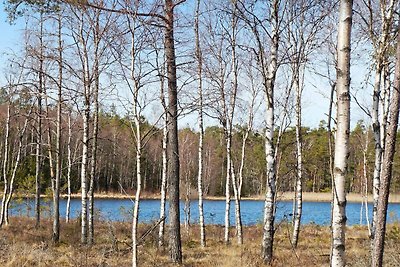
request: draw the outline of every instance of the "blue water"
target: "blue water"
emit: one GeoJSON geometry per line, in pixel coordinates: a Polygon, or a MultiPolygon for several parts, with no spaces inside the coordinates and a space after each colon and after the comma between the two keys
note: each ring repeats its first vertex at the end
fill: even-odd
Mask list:
{"type": "MultiPolygon", "coordinates": [[[[95,208],[96,218],[100,220],[121,221],[130,221],[132,217],[132,212],[133,202],[126,199],[97,199],[95,202],[95,208]]],[[[303,211],[302,222],[306,224],[313,223],[320,225],[330,225],[330,220],[331,204],[327,202],[303,202],[303,211]]],[[[262,222],[263,214],[263,201],[242,200],[241,205],[242,221],[244,225],[254,225],[262,222]]],[[[205,224],[224,224],[225,201],[217,200],[204,200],[205,224]]],[[[160,200],[141,200],[139,222],[149,222],[158,220],[159,216],[160,200]]],[[[11,207],[11,215],[34,216],[34,200],[30,199],[18,204],[14,203],[11,207]]],[[[346,208],[347,220],[348,225],[360,224],[360,203],[348,203],[346,208]]],[[[292,202],[277,202],[277,208],[276,221],[291,220],[292,206],[292,202]]],[[[388,222],[395,222],[399,220],[400,210],[400,204],[389,204],[388,213],[388,222]]],[[[81,203],[79,199],[71,199],[71,218],[75,218],[79,216],[81,203]]],[[[198,223],[198,210],[197,201],[191,201],[191,219],[192,223],[198,223]]],[[[48,217],[51,212],[51,202],[42,201],[43,215],[48,217]]],[[[62,199],[60,205],[60,215],[65,218],[66,200],[62,199]]],[[[234,224],[234,202],[231,202],[231,223],[234,224]]],[[[366,224],[365,211],[363,208],[361,224],[366,224]]],[[[183,202],[181,202],[181,220],[184,220],[183,202]]],[[[372,205],[369,203],[369,214],[372,215],[372,205]]]]}

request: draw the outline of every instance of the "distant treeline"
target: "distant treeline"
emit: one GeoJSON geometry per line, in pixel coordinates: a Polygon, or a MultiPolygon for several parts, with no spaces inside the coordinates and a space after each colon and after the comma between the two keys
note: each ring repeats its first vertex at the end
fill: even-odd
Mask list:
{"type": "MultiPolygon", "coordinates": [[[[130,119],[113,113],[101,112],[99,118],[99,136],[97,161],[98,169],[95,179],[95,192],[133,193],[136,187],[135,168],[135,148],[130,119]]],[[[304,171],[304,192],[327,192],[331,190],[329,135],[325,122],[322,120],[318,128],[302,128],[304,139],[303,167],[304,171]]],[[[366,129],[360,120],[351,132],[350,137],[349,173],[347,180],[347,192],[360,193],[365,191],[365,168],[368,184],[368,192],[372,192],[371,178],[374,160],[374,147],[371,129],[366,129]]],[[[226,147],[224,133],[222,127],[212,126],[205,129],[204,148],[204,193],[209,196],[222,196],[225,191],[226,167],[226,147]]],[[[262,195],[265,190],[266,177],[263,130],[250,132],[246,145],[246,158],[243,169],[243,196],[262,195]]],[[[143,190],[148,193],[159,193],[161,184],[162,168],[162,129],[146,122],[144,117],[142,131],[146,135],[142,158],[143,190]]],[[[280,139],[276,154],[277,162],[277,191],[293,191],[296,174],[296,149],[295,128],[288,127],[284,130],[280,139]]],[[[181,186],[184,193],[189,185],[194,198],[196,195],[196,190],[198,163],[198,147],[199,133],[192,129],[184,128],[179,131],[180,146],[181,186]]],[[[22,162],[18,169],[16,179],[16,193],[35,194],[35,123],[33,119],[25,132],[22,162]]],[[[79,193],[80,185],[82,118],[77,115],[71,114],[71,138],[72,158],[71,185],[72,193],[79,193]]],[[[233,133],[233,155],[235,171],[239,171],[243,136],[247,128],[236,124],[233,133]]],[[[48,145],[45,137],[42,144],[45,148],[42,162],[43,168],[41,183],[42,192],[51,195],[51,185],[49,159],[47,152],[48,145]]],[[[400,192],[399,169],[400,157],[396,155],[394,163],[394,176],[392,192],[400,192]]],[[[18,135],[16,134],[23,118],[16,116],[12,119],[21,122],[12,124],[12,138],[11,146],[16,146],[18,135]]],[[[63,169],[67,169],[67,135],[62,139],[63,169]]],[[[66,193],[67,187],[65,170],[61,180],[61,193],[66,193]]],[[[63,114],[63,132],[68,132],[68,114],[63,114]]],[[[4,126],[6,118],[5,112],[6,108],[1,106],[1,122],[4,126]]],[[[2,129],[0,139],[4,140],[4,129],[2,129]]],[[[3,162],[4,152],[4,145],[0,156],[3,162]]],[[[17,153],[12,148],[9,153],[17,153]]],[[[276,136],[280,135],[277,129],[276,136]]]]}

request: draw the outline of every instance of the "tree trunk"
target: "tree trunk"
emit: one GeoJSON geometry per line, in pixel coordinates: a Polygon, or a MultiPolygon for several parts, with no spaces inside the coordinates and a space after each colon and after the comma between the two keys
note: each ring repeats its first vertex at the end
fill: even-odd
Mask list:
{"type": "Polygon", "coordinates": [[[373,208],[372,225],[371,238],[374,238],[376,219],[376,214],[379,196],[380,179],[382,159],[381,131],[379,119],[379,106],[381,86],[381,81],[382,67],[380,62],[377,62],[375,77],[375,80],[373,96],[372,113],[371,111],[372,121],[372,126],[375,146],[375,157],[373,177],[373,208]]]}
{"type": "Polygon", "coordinates": [[[68,132],[67,151],[68,164],[67,169],[67,194],[66,213],[66,222],[69,223],[70,217],[70,213],[71,193],[71,181],[72,161],[71,144],[72,134],[71,115],[71,111],[69,111],[68,118],[68,132]]]}
{"type": "Polygon", "coordinates": [[[35,216],[36,220],[35,227],[40,227],[40,208],[41,204],[40,201],[41,185],[42,159],[41,161],[42,153],[42,108],[43,86],[43,28],[44,24],[43,19],[43,15],[41,12],[40,17],[40,31],[39,35],[40,51],[39,67],[38,82],[37,107],[37,133],[36,148],[35,185],[35,216]]]}
{"type": "Polygon", "coordinates": [[[368,200],[368,171],[367,173],[368,165],[368,152],[369,136],[369,132],[367,128],[365,131],[365,143],[363,151],[363,170],[364,188],[361,189],[364,200],[365,210],[365,216],[368,229],[369,236],[371,236],[371,231],[369,219],[368,200]]]}
{"type": "Polygon", "coordinates": [[[235,169],[234,166],[233,161],[231,158],[230,165],[231,175],[233,187],[234,194],[235,208],[235,221],[236,227],[237,243],[240,245],[244,244],[243,243],[243,234],[242,227],[241,214],[240,199],[238,191],[238,187],[236,179],[235,169]]]}
{"type": "Polygon", "coordinates": [[[61,129],[62,95],[63,71],[63,56],[62,37],[62,33],[61,14],[59,14],[58,21],[58,36],[59,68],[58,94],[57,108],[56,133],[57,137],[56,138],[56,167],[55,186],[53,194],[53,227],[52,240],[55,244],[59,242],[60,230],[60,223],[59,202],[60,186],[60,182],[62,170],[61,161],[62,163],[61,143],[62,139],[61,134],[61,129]]]}
{"type": "Polygon", "coordinates": [[[19,134],[18,139],[19,139],[16,159],[12,168],[11,178],[9,184],[8,195],[5,201],[4,218],[5,225],[9,225],[9,215],[8,217],[9,206],[12,196],[14,192],[14,183],[21,158],[23,142],[23,137],[24,137],[28,122],[29,118],[29,114],[25,120],[25,121],[24,125],[22,129],[18,134],[19,134]]]}
{"type": "Polygon", "coordinates": [[[230,146],[231,138],[229,137],[230,133],[228,132],[225,134],[227,135],[226,140],[227,144],[226,145],[226,151],[227,155],[226,162],[226,174],[225,195],[225,223],[224,238],[225,244],[229,244],[229,237],[230,217],[230,182],[231,178],[230,177],[232,172],[231,171],[231,163],[230,165],[231,157],[231,151],[230,153],[231,144],[230,146]]]}
{"type": "Polygon", "coordinates": [[[198,120],[199,130],[199,136],[198,159],[198,177],[197,181],[198,197],[199,220],[200,234],[200,242],[203,249],[206,245],[205,230],[204,218],[203,203],[203,158],[204,136],[203,113],[203,101],[202,68],[202,53],[200,44],[199,25],[200,0],[197,0],[195,19],[195,26],[196,58],[198,62],[198,77],[199,81],[198,85],[199,103],[199,116],[198,120]]]}
{"type": "Polygon", "coordinates": [[[345,211],[346,205],[346,196],[345,179],[347,171],[347,164],[349,153],[350,112],[350,64],[352,13],[353,0],[340,0],[337,55],[337,81],[336,85],[337,91],[337,128],[335,144],[333,198],[332,238],[331,259],[331,266],[346,266],[345,251],[345,237],[346,215],[345,211]]]}
{"type": "Polygon", "coordinates": [[[97,12],[95,19],[94,42],[95,53],[94,54],[94,61],[93,72],[94,80],[93,99],[94,103],[93,120],[92,150],[91,155],[91,166],[89,178],[88,205],[89,210],[88,215],[88,242],[91,246],[94,242],[94,183],[97,169],[97,153],[98,145],[99,117],[98,119],[99,111],[99,90],[100,84],[99,61],[99,55],[98,53],[100,38],[99,20],[100,12],[97,12]]]}
{"type": "MultiPolygon", "coordinates": [[[[279,1],[273,1],[271,11],[272,31],[271,37],[272,37],[270,57],[270,61],[266,71],[263,76],[266,96],[266,119],[265,142],[266,167],[267,175],[264,211],[263,229],[262,248],[261,254],[264,262],[268,264],[272,261],[273,253],[273,247],[275,228],[274,230],[275,212],[276,177],[276,160],[274,144],[274,132],[275,128],[274,115],[274,87],[277,69],[278,67],[277,62],[279,43],[279,35],[278,31],[279,19],[278,15],[279,1]]],[[[262,67],[266,67],[262,63],[262,67]]]]}
{"type": "MultiPolygon", "coordinates": [[[[237,93],[238,89],[238,60],[236,50],[236,42],[238,29],[237,28],[238,20],[236,6],[236,0],[231,3],[233,3],[233,10],[231,22],[232,26],[232,36],[231,40],[232,52],[232,66],[233,76],[232,87],[233,91],[231,97],[230,106],[230,110],[228,120],[229,133],[230,143],[229,153],[231,153],[232,139],[232,133],[234,113],[236,104],[237,93]]],[[[238,192],[238,184],[235,171],[232,155],[230,155],[230,161],[226,164],[229,164],[230,174],[232,181],[233,190],[234,194],[235,206],[235,221],[237,240],[237,244],[243,244],[242,228],[241,215],[240,202],[240,198],[238,192]]]]}
{"type": "Polygon", "coordinates": [[[294,85],[296,88],[296,137],[297,159],[297,173],[295,191],[295,208],[293,213],[294,219],[292,246],[297,247],[300,229],[301,220],[302,212],[302,184],[303,180],[302,173],[303,175],[302,168],[302,122],[301,124],[302,116],[301,102],[302,96],[302,88],[300,82],[300,65],[296,64],[295,68],[291,70],[294,71],[294,85]]]}
{"type": "Polygon", "coordinates": [[[163,219],[165,216],[166,191],[167,185],[167,153],[168,133],[167,129],[168,125],[167,120],[167,115],[165,112],[164,117],[164,124],[165,124],[163,128],[162,151],[162,168],[161,187],[160,208],[160,221],[161,219],[159,230],[158,240],[158,244],[159,248],[163,246],[164,244],[164,236],[165,220],[163,219]]]}
{"type": "MultiPolygon", "coordinates": [[[[136,133],[135,131],[136,139],[136,172],[137,184],[136,189],[134,209],[133,213],[132,232],[132,245],[133,249],[132,260],[132,266],[134,267],[138,266],[137,247],[138,247],[137,238],[137,229],[139,214],[139,208],[141,188],[141,160],[142,146],[140,128],[140,117],[136,110],[135,113],[135,125],[136,133]]],[[[138,99],[136,95],[134,110],[137,109],[138,99]]]]}
{"type": "Polygon", "coordinates": [[[400,103],[400,92],[399,94],[400,86],[400,35],[398,35],[397,40],[396,59],[395,76],[394,80],[392,101],[390,107],[390,112],[389,127],[387,131],[385,149],[384,162],[383,160],[381,179],[379,191],[380,191],[376,216],[375,235],[373,249],[372,266],[374,267],[383,266],[383,261],[384,245],[386,229],[386,222],[388,202],[390,186],[392,175],[393,160],[395,151],[400,103]]]}
{"type": "Polygon", "coordinates": [[[41,202],[40,204],[41,184],[41,170],[42,136],[42,93],[40,92],[38,93],[37,102],[38,100],[37,107],[37,122],[36,139],[35,172],[35,217],[36,221],[35,226],[36,228],[40,226],[40,210],[41,202]]]}
{"type": "Polygon", "coordinates": [[[4,187],[1,205],[0,222],[0,227],[3,226],[5,220],[6,206],[6,199],[8,192],[8,173],[7,168],[9,152],[9,148],[10,128],[10,104],[11,106],[10,102],[7,106],[7,113],[6,124],[5,135],[4,148],[3,169],[3,175],[4,187]]]}
{"type": "Polygon", "coordinates": [[[89,120],[90,112],[89,101],[87,98],[85,101],[85,106],[83,116],[83,130],[82,149],[81,172],[81,244],[87,244],[88,236],[88,228],[87,224],[88,219],[87,202],[87,179],[88,157],[89,133],[89,120]]]}
{"type": "Polygon", "coordinates": [[[168,180],[169,210],[169,219],[170,223],[169,236],[169,247],[171,260],[175,263],[182,263],[181,235],[180,230],[179,188],[179,158],[178,137],[178,133],[177,90],[176,62],[174,42],[174,1],[170,0],[165,0],[165,45],[165,53],[167,66],[168,88],[168,142],[168,180]]]}

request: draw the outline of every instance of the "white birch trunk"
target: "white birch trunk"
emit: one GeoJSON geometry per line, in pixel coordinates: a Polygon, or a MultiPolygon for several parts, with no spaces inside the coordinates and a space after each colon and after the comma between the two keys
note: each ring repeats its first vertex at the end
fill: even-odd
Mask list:
{"type": "MultiPolygon", "coordinates": [[[[395,152],[396,140],[397,136],[400,101],[400,95],[399,91],[400,87],[400,35],[397,36],[396,60],[392,101],[390,107],[390,118],[388,122],[389,126],[387,131],[384,160],[382,165],[382,169],[379,201],[376,216],[375,234],[373,242],[372,261],[371,267],[379,267],[383,266],[384,247],[385,243],[386,225],[388,203],[390,191],[390,186],[392,177],[393,161],[395,152]]],[[[400,27],[396,26],[398,31],[400,27]]]]}
{"type": "Polygon", "coordinates": [[[227,160],[226,169],[226,173],[225,194],[225,217],[224,236],[224,240],[225,244],[229,244],[229,237],[230,217],[230,184],[231,168],[230,161],[231,161],[230,157],[231,155],[230,150],[230,146],[231,138],[229,137],[230,133],[226,133],[227,137],[227,142],[226,147],[227,157],[226,162],[227,160]]]}
{"type": "Polygon", "coordinates": [[[89,64],[88,53],[83,31],[84,24],[83,20],[81,20],[79,36],[80,42],[81,47],[82,45],[82,65],[83,73],[82,77],[83,85],[83,91],[84,104],[82,118],[83,116],[83,123],[82,127],[83,131],[82,146],[81,173],[81,244],[87,244],[88,240],[88,178],[89,150],[89,143],[90,139],[89,137],[90,109],[91,111],[90,102],[90,94],[91,88],[90,83],[89,64]]]}
{"type": "Polygon", "coordinates": [[[331,266],[346,266],[345,249],[345,237],[346,215],[345,211],[346,205],[346,196],[345,179],[347,171],[347,161],[349,154],[350,111],[350,64],[352,13],[352,0],[341,0],[339,10],[338,46],[337,47],[337,82],[336,86],[337,90],[337,129],[335,143],[334,166],[333,202],[332,235],[331,262],[331,266]]]}
{"type": "Polygon", "coordinates": [[[271,36],[272,38],[271,44],[270,61],[267,67],[265,65],[261,66],[267,70],[263,72],[264,83],[266,96],[266,112],[265,149],[267,176],[264,209],[263,231],[262,246],[262,250],[261,252],[264,263],[270,264],[273,256],[273,247],[275,228],[274,230],[275,212],[276,177],[276,154],[274,146],[274,130],[275,126],[274,115],[274,85],[278,66],[277,63],[278,50],[279,46],[278,24],[279,20],[278,15],[279,1],[274,1],[271,8],[272,32],[271,36]]]}
{"type": "Polygon", "coordinates": [[[142,150],[141,122],[140,105],[139,100],[140,78],[136,76],[135,71],[136,64],[135,59],[137,55],[135,45],[135,32],[136,18],[132,17],[132,23],[130,19],[128,21],[129,30],[131,35],[131,55],[130,77],[133,84],[133,103],[134,129],[134,133],[136,144],[136,190],[134,206],[133,210],[132,229],[132,267],[138,267],[138,222],[139,218],[140,196],[142,188],[141,160],[142,150]]]}
{"type": "Polygon", "coordinates": [[[387,84],[385,72],[386,67],[383,62],[387,60],[388,41],[390,34],[394,8],[396,1],[392,0],[388,1],[380,1],[381,20],[381,34],[379,38],[376,38],[376,33],[370,32],[370,38],[378,40],[374,43],[376,49],[374,57],[375,57],[375,78],[372,109],[371,115],[372,119],[372,126],[374,135],[375,149],[375,157],[373,179],[373,212],[372,227],[370,236],[372,240],[374,239],[375,231],[376,216],[379,194],[381,167],[383,159],[384,148],[386,132],[386,126],[389,103],[389,94],[386,86],[387,84]],[[379,119],[379,107],[381,107],[381,119],[379,119]],[[381,91],[383,88],[383,95],[381,91]]]}
{"type": "Polygon", "coordinates": [[[369,219],[368,200],[368,175],[367,171],[368,165],[368,157],[367,159],[368,151],[369,137],[369,133],[368,129],[366,129],[365,134],[365,143],[363,151],[363,172],[364,184],[364,188],[363,195],[364,195],[365,215],[367,225],[369,236],[371,236],[371,232],[369,219]]]}
{"type": "Polygon", "coordinates": [[[83,116],[83,129],[82,150],[81,173],[81,243],[86,245],[87,241],[88,228],[87,225],[87,219],[88,214],[87,209],[87,179],[88,157],[88,153],[89,131],[89,107],[88,104],[85,108],[83,116]]]}
{"type": "Polygon", "coordinates": [[[199,130],[199,136],[198,159],[198,177],[197,181],[198,197],[199,221],[200,233],[200,239],[201,247],[206,247],[205,228],[204,220],[203,201],[203,156],[204,136],[203,113],[203,100],[202,77],[202,53],[200,45],[199,24],[200,0],[197,0],[196,12],[195,17],[195,27],[196,49],[196,56],[198,63],[198,76],[199,82],[198,86],[199,102],[199,116],[198,120],[199,130]]]}
{"type": "Polygon", "coordinates": [[[273,246],[274,234],[275,204],[276,182],[276,172],[275,151],[273,142],[274,134],[274,108],[272,103],[267,107],[266,116],[266,124],[267,126],[265,134],[266,141],[265,142],[265,148],[267,168],[267,177],[264,210],[263,236],[262,245],[262,256],[265,263],[270,263],[272,259],[273,246]]]}
{"type": "Polygon", "coordinates": [[[241,215],[240,200],[236,178],[235,170],[232,158],[230,162],[231,175],[233,187],[234,194],[235,208],[235,219],[236,227],[237,243],[240,245],[244,244],[243,243],[242,226],[241,215]]]}
{"type": "Polygon", "coordinates": [[[93,98],[94,102],[93,121],[93,126],[91,162],[91,166],[89,178],[88,201],[88,242],[91,246],[94,242],[94,183],[96,175],[97,167],[97,151],[98,147],[99,115],[99,100],[100,78],[100,72],[99,67],[100,61],[98,52],[100,40],[99,34],[100,36],[99,22],[100,12],[96,12],[95,23],[94,36],[94,49],[95,47],[94,60],[93,73],[94,79],[93,98]]]}
{"type": "Polygon", "coordinates": [[[378,62],[377,64],[375,78],[373,97],[372,109],[371,113],[372,121],[372,125],[375,147],[375,156],[373,178],[373,203],[372,230],[371,235],[372,240],[375,232],[375,224],[377,207],[379,195],[380,178],[382,158],[381,130],[380,126],[379,115],[379,107],[380,97],[382,68],[378,62]]]}
{"type": "Polygon", "coordinates": [[[160,200],[160,219],[161,221],[159,226],[158,241],[158,247],[161,248],[164,244],[165,222],[165,210],[166,202],[167,180],[167,176],[168,172],[167,168],[168,166],[167,155],[168,133],[168,122],[167,107],[165,99],[164,83],[165,67],[165,63],[163,62],[159,75],[160,79],[160,98],[164,113],[163,116],[164,125],[163,127],[162,150],[162,165],[161,186],[160,191],[161,195],[160,200]]]}
{"type": "Polygon", "coordinates": [[[9,225],[9,218],[8,213],[9,209],[9,205],[14,192],[14,183],[16,176],[17,171],[20,163],[22,151],[23,141],[23,137],[24,137],[28,122],[29,114],[25,120],[25,121],[24,125],[22,129],[19,133],[19,138],[17,154],[16,159],[12,168],[11,178],[9,184],[8,195],[5,201],[4,218],[5,225],[9,225]]]}
{"type": "MultiPolygon", "coordinates": [[[[138,252],[137,247],[138,249],[137,236],[137,230],[139,214],[139,208],[141,188],[141,151],[142,149],[140,127],[140,117],[135,111],[135,115],[136,143],[136,172],[137,184],[135,197],[135,201],[133,213],[132,232],[132,249],[133,247],[132,256],[132,266],[134,267],[138,266],[138,252]]],[[[137,98],[135,101],[135,105],[137,105],[137,98]]],[[[133,108],[137,110],[137,107],[133,108]]]]}
{"type": "Polygon", "coordinates": [[[300,66],[298,65],[292,70],[297,72],[294,75],[294,85],[296,88],[296,137],[297,159],[297,173],[295,191],[295,207],[293,215],[294,219],[293,234],[292,243],[294,247],[297,247],[300,229],[301,220],[302,212],[302,183],[303,179],[302,174],[302,131],[302,108],[301,104],[302,94],[302,88],[300,82],[300,66]]]}
{"type": "Polygon", "coordinates": [[[72,161],[71,144],[72,134],[71,115],[71,110],[68,115],[68,132],[67,151],[67,158],[68,162],[67,171],[67,194],[66,213],[66,222],[69,223],[70,217],[70,213],[71,193],[71,181],[72,161]]]}
{"type": "Polygon", "coordinates": [[[9,147],[10,127],[10,104],[8,104],[7,107],[7,115],[6,124],[5,135],[4,148],[3,169],[3,176],[4,186],[2,200],[0,218],[0,227],[3,226],[5,219],[6,205],[6,199],[8,192],[8,181],[7,168],[9,152],[9,147]]]}
{"type": "Polygon", "coordinates": [[[162,167],[161,188],[160,209],[160,219],[162,220],[160,223],[158,238],[158,247],[162,247],[164,244],[165,220],[162,219],[165,217],[166,193],[167,181],[167,138],[168,134],[167,129],[167,116],[165,112],[164,117],[165,124],[163,128],[162,150],[162,167]]]}
{"type": "Polygon", "coordinates": [[[55,186],[53,194],[53,228],[52,239],[54,243],[59,242],[60,232],[60,214],[59,207],[60,183],[62,172],[62,163],[61,143],[62,139],[61,134],[61,123],[62,101],[62,94],[63,72],[63,57],[62,34],[62,26],[61,21],[62,19],[60,13],[58,19],[58,41],[59,63],[58,65],[59,69],[58,93],[57,108],[56,131],[56,167],[55,186]]]}

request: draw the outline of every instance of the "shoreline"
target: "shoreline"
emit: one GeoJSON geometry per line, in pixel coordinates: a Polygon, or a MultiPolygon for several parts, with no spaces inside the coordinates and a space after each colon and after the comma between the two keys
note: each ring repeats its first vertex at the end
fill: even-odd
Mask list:
{"type": "MultiPolygon", "coordinates": [[[[331,192],[323,193],[303,192],[303,201],[308,202],[331,202],[332,196],[331,192]]],[[[134,195],[123,194],[117,193],[95,193],[95,199],[130,199],[134,200],[134,195]]],[[[365,198],[361,194],[353,193],[349,193],[347,196],[347,202],[351,202],[360,203],[365,201],[365,198]]],[[[277,194],[277,201],[292,201],[294,196],[294,192],[281,192],[277,194]]],[[[160,194],[148,194],[144,193],[141,197],[142,200],[160,200],[160,194]]],[[[250,196],[248,197],[242,197],[241,200],[250,201],[263,201],[265,196],[250,196]]],[[[400,203],[400,194],[391,194],[389,198],[389,203],[400,203]]],[[[225,200],[225,196],[206,196],[203,200],[220,201],[225,200]]],[[[72,194],[70,198],[81,198],[81,194],[72,194]]],[[[368,203],[373,203],[372,193],[368,197],[368,203]]],[[[65,194],[61,194],[60,197],[66,199],[68,195],[65,194]]],[[[53,196],[41,195],[42,198],[51,198],[53,196]]],[[[16,197],[25,197],[27,196],[16,195],[16,197]]],[[[196,197],[192,197],[191,200],[196,200],[196,197]]]]}

